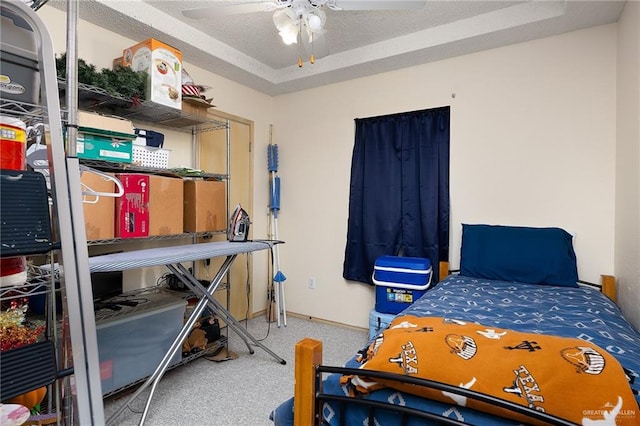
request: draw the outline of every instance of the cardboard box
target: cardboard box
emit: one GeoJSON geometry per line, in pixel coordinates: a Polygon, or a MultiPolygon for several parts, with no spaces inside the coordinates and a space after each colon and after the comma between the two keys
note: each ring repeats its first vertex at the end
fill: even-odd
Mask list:
{"type": "Polygon", "coordinates": [[[115,71],[119,68],[123,66],[124,57],[123,56],[119,56],[121,57],[114,58],[112,62],[112,69],[115,71]]]}
{"type": "Polygon", "coordinates": [[[220,231],[226,230],[227,224],[226,199],[226,186],[224,182],[218,181],[186,180],[184,183],[184,232],[193,232],[220,231]]]}
{"type": "Polygon", "coordinates": [[[183,233],[183,211],[180,207],[183,203],[184,191],[183,179],[151,175],[149,178],[149,236],[168,235],[180,234],[183,233]]]}
{"type": "Polygon", "coordinates": [[[149,185],[150,187],[149,175],[132,173],[118,173],[116,176],[122,184],[124,189],[124,195],[116,199],[115,218],[115,236],[121,238],[146,237],[149,235],[149,185]]]}
{"type": "Polygon", "coordinates": [[[182,112],[191,116],[198,119],[206,120],[207,118],[209,108],[213,107],[213,106],[204,101],[199,101],[187,98],[184,98],[182,104],[182,112]]]}
{"type": "MultiPolygon", "coordinates": [[[[87,240],[104,240],[113,239],[115,235],[114,227],[115,225],[115,198],[111,197],[83,195],[83,207],[86,236],[87,240]]],[[[107,179],[94,173],[84,171],[81,176],[82,188],[83,192],[90,191],[107,193],[111,193],[115,192],[115,184],[107,179]]]]}
{"type": "Polygon", "coordinates": [[[110,132],[115,132],[127,134],[135,134],[133,123],[129,120],[123,118],[112,116],[107,116],[95,113],[86,112],[82,111],[78,111],[78,126],[102,130],[110,132]]]}
{"type": "Polygon", "coordinates": [[[132,142],[135,135],[129,136],[122,134],[115,134],[111,136],[106,134],[100,134],[101,130],[80,127],[77,136],[77,154],[78,158],[101,160],[125,163],[132,163],[132,142]]]}
{"type": "Polygon", "coordinates": [[[182,88],[182,54],[179,50],[157,40],[151,38],[123,50],[123,66],[129,66],[135,71],[144,71],[148,73],[147,92],[147,99],[166,106],[180,110],[182,106],[181,98],[182,88]]]}

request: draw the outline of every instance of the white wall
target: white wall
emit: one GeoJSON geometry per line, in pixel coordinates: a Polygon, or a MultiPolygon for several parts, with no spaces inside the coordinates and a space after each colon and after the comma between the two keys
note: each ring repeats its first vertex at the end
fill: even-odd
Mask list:
{"type": "Polygon", "coordinates": [[[451,105],[451,262],[458,267],[461,223],[481,223],[563,227],[574,233],[580,279],[598,282],[600,274],[614,274],[614,196],[616,127],[616,25],[608,25],[469,55],[420,66],[277,97],[274,126],[280,148],[282,187],[280,222],[281,237],[287,242],[282,251],[282,267],[287,275],[287,306],[290,311],[358,326],[368,326],[368,312],[374,305],[373,288],[342,279],[348,208],[350,164],[354,135],[354,118],[451,105]],[[317,278],[317,288],[311,291],[307,286],[308,277],[317,278]]]}
{"type": "Polygon", "coordinates": [[[618,68],[617,107],[618,111],[617,130],[615,219],[616,223],[615,246],[615,274],[618,279],[618,302],[628,318],[640,329],[640,170],[640,2],[627,2],[619,23],[618,36],[618,68]]]}

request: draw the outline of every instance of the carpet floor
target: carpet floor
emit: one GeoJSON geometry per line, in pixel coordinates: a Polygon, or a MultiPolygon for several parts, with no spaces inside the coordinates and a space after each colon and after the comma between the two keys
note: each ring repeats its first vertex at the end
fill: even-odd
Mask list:
{"type": "MultiPolygon", "coordinates": [[[[254,354],[250,354],[244,342],[231,331],[229,338],[229,349],[238,355],[237,359],[221,362],[216,362],[201,358],[167,372],[156,387],[145,424],[163,426],[180,425],[235,426],[242,425],[249,426],[274,425],[269,419],[270,411],[293,395],[294,377],[294,347],[297,342],[306,336],[323,341],[323,364],[340,366],[364,346],[368,337],[367,331],[291,316],[287,317],[287,327],[277,327],[275,323],[268,324],[263,316],[242,323],[252,335],[272,351],[287,361],[286,365],[281,364],[259,347],[254,348],[254,354]]],[[[149,393],[147,388],[116,418],[115,425],[138,425],[149,393]]],[[[125,391],[104,399],[106,419],[128,400],[129,392],[125,391]]]]}

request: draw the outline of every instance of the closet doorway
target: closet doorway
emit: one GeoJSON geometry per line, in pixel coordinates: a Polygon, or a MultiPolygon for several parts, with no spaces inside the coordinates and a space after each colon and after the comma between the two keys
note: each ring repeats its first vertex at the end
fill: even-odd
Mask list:
{"type": "MultiPolygon", "coordinates": [[[[253,217],[252,192],[253,188],[253,161],[251,151],[253,143],[254,125],[252,121],[218,111],[212,110],[208,113],[211,119],[230,123],[228,131],[220,130],[203,131],[198,133],[197,143],[195,149],[196,167],[210,173],[228,174],[227,188],[228,204],[227,219],[238,203],[253,217]],[[229,158],[227,171],[227,143],[229,143],[229,158]]],[[[228,276],[230,284],[228,298],[226,290],[218,290],[214,296],[226,307],[228,299],[228,309],[236,319],[241,320],[251,316],[252,310],[251,293],[252,271],[248,255],[242,253],[234,262],[228,276]]],[[[217,258],[211,260],[209,265],[202,261],[196,265],[196,271],[198,278],[211,280],[224,259],[217,258]]],[[[226,234],[217,234],[209,241],[225,241],[226,234]]]]}

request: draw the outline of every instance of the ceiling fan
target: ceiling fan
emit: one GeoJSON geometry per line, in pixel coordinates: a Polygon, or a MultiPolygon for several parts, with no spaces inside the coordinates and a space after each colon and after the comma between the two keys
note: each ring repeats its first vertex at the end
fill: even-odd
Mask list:
{"type": "MultiPolygon", "coordinates": [[[[261,12],[273,12],[273,22],[283,42],[288,45],[296,43],[303,46],[310,55],[310,64],[314,63],[316,58],[328,55],[328,47],[324,38],[325,30],[326,15],[323,8],[339,11],[348,10],[399,10],[420,9],[424,7],[426,0],[261,0],[231,0],[213,2],[209,6],[181,11],[185,17],[193,19],[211,18],[234,14],[261,12]]],[[[298,66],[302,68],[303,64],[301,55],[299,55],[298,66]]]]}

